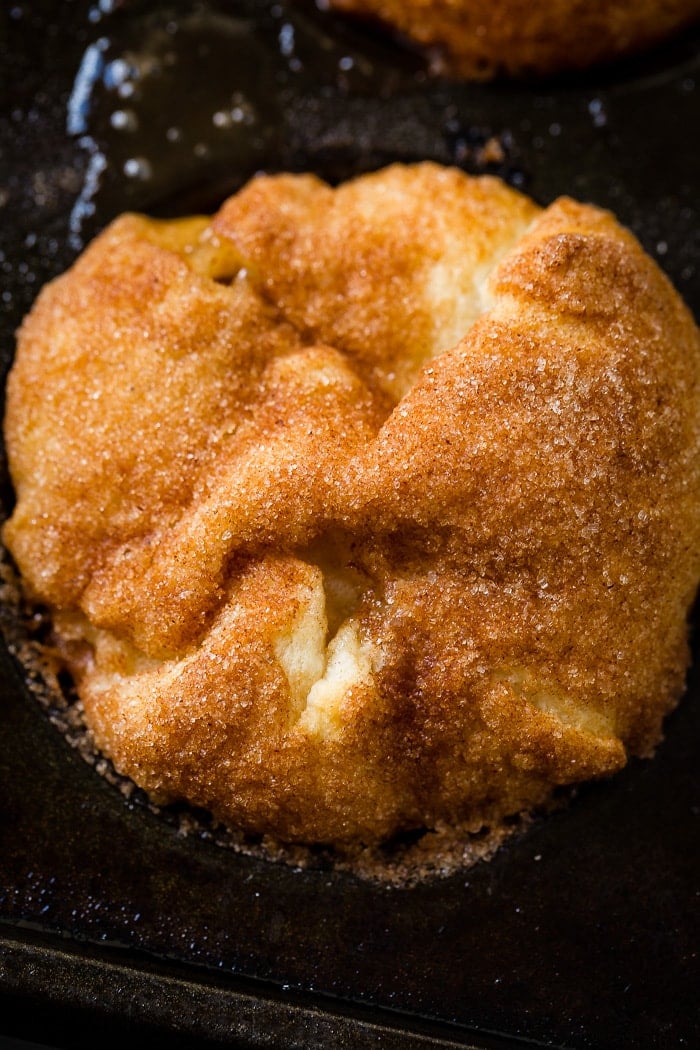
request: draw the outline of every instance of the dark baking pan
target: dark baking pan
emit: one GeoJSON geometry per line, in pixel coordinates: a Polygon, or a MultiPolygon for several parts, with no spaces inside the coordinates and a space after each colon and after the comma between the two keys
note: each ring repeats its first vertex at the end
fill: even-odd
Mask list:
{"type": "MultiPolygon", "coordinates": [[[[123,1045],[127,1039],[177,1046],[312,1047],[545,1047],[611,1050],[700,1045],[700,777],[700,687],[696,670],[654,760],[635,763],[610,782],[587,786],[565,807],[510,839],[490,862],[407,889],[380,886],[323,865],[304,869],[222,849],[206,836],[183,836],[176,825],[102,779],[49,721],[12,654],[0,650],[0,1033],[63,1046],[123,1045]]],[[[700,45],[697,32],[615,67],[546,83],[462,85],[427,78],[420,59],[388,38],[318,11],[313,5],[259,2],[180,4],[32,0],[0,10],[2,362],[11,361],[14,329],[43,282],[66,267],[88,238],[125,207],[169,215],[213,206],[258,168],[312,170],[332,180],[391,161],[429,158],[501,174],[545,204],[564,192],[612,208],[660,261],[697,314],[699,310],[700,45]]]]}

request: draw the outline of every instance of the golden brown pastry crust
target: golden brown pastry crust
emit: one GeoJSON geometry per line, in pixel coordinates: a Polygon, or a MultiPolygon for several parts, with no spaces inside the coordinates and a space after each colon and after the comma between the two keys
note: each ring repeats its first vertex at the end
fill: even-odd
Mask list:
{"type": "Polygon", "coordinates": [[[663,717],[681,694],[688,656],[686,617],[700,574],[700,345],[696,325],[669,283],[632,237],[605,212],[564,199],[543,211],[501,182],[427,164],[390,168],[331,189],[312,176],[258,177],[212,218],[162,223],[126,215],[107,229],[67,274],[45,289],[23,326],[9,382],[5,434],[18,505],[3,534],[32,596],[51,606],[59,649],[74,674],[96,744],[157,800],[187,799],[233,826],[301,842],[372,843],[403,829],[460,821],[473,828],[544,801],[556,786],[608,774],[658,742],[663,717]]]}
{"type": "Polygon", "coordinates": [[[430,50],[435,70],[471,79],[484,79],[499,73],[514,75],[555,73],[566,70],[578,70],[637,51],[665,38],[700,17],[700,0],[536,0],[417,0],[327,0],[328,6],[364,17],[376,18],[430,50]]]}

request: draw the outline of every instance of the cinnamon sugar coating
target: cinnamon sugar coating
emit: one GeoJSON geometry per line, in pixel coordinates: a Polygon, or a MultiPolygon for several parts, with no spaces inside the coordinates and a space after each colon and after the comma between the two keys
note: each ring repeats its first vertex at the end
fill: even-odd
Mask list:
{"type": "Polygon", "coordinates": [[[663,717],[680,698],[688,659],[686,618],[700,577],[700,337],[688,310],[654,263],[608,213],[564,199],[544,210],[498,181],[425,164],[390,168],[332,189],[312,176],[259,177],[225,203],[215,217],[159,222],[127,214],[112,224],[65,275],[45,288],[22,327],[8,389],[5,435],[18,504],[3,533],[31,597],[50,606],[60,655],[74,676],[96,744],[157,801],[187,800],[235,827],[295,842],[374,843],[401,830],[459,823],[474,829],[545,801],[555,787],[609,774],[659,742],[663,717]]]}
{"type": "Polygon", "coordinates": [[[393,28],[428,51],[436,71],[470,79],[487,79],[495,75],[549,74],[566,70],[580,70],[645,48],[690,24],[700,17],[700,0],[535,0],[426,0],[326,0],[327,6],[362,17],[375,19],[393,28]]]}

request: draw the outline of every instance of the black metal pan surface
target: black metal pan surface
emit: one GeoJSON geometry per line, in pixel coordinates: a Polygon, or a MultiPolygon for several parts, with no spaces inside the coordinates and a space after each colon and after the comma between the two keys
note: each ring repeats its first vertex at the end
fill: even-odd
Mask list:
{"type": "MultiPolygon", "coordinates": [[[[310,1047],[519,1047],[622,1050],[700,1046],[700,684],[697,666],[654,760],[635,762],[612,781],[585,787],[569,805],[509,840],[490,862],[407,889],[380,886],[343,872],[290,866],[221,849],[206,839],[187,837],[146,807],[126,800],[70,747],[28,690],[21,668],[4,646],[0,651],[0,1034],[66,1046],[123,1046],[128,1039],[177,1046],[310,1047]]],[[[166,215],[210,208],[257,170],[311,170],[333,181],[396,160],[432,159],[501,174],[545,205],[561,193],[609,207],[635,232],[700,316],[700,33],[692,32],[632,61],[557,81],[468,86],[429,78],[419,57],[385,36],[317,10],[312,3],[262,0],[142,3],[132,0],[3,3],[0,13],[0,349],[4,372],[12,359],[14,330],[44,282],[67,267],[85,242],[118,212],[131,208],[166,215]]],[[[3,501],[13,498],[4,478],[3,501]]]]}

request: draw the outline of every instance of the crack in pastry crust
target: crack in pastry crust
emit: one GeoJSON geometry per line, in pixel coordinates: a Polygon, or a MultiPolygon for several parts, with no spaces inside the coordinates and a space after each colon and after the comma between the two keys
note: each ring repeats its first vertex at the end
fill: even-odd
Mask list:
{"type": "Polygon", "coordinates": [[[212,218],[159,223],[130,215],[115,221],[65,276],[44,290],[23,326],[9,383],[5,432],[18,505],[3,534],[31,595],[52,608],[57,645],[75,678],[96,744],[157,801],[187,800],[237,827],[291,841],[370,844],[405,829],[460,823],[474,829],[545,801],[555,787],[619,770],[629,754],[648,754],[660,737],[662,719],[680,696],[688,658],[686,617],[700,576],[700,350],[694,321],[657,267],[608,213],[563,199],[543,211],[500,182],[427,165],[391,168],[332,189],[311,176],[258,177],[212,218]]]}

